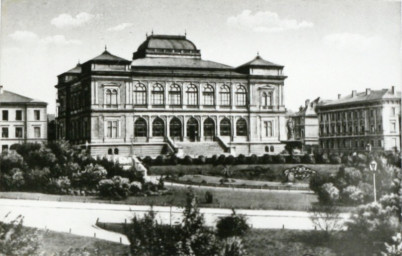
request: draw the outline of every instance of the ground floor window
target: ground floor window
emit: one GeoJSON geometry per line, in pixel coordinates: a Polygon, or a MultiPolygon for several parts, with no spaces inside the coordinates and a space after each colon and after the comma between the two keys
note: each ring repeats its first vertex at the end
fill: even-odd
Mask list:
{"type": "Polygon", "coordinates": [[[164,136],[164,123],[162,119],[158,118],[157,118],[153,121],[152,130],[152,135],[157,137],[160,136],[164,136]]]}
{"type": "Polygon", "coordinates": [[[170,136],[173,137],[177,137],[181,136],[181,129],[182,129],[180,120],[177,118],[175,118],[170,121],[170,127],[169,125],[170,131],[170,136]]]}
{"type": "Polygon", "coordinates": [[[240,119],[236,122],[236,135],[239,136],[247,136],[247,125],[246,121],[242,118],[240,119]]]}
{"type": "Polygon", "coordinates": [[[220,135],[223,136],[230,136],[231,134],[231,124],[229,119],[226,118],[224,119],[220,122],[220,135]]]}
{"type": "Polygon", "coordinates": [[[146,122],[143,118],[139,118],[135,123],[135,127],[134,136],[137,137],[146,137],[147,135],[147,126],[146,122]]]}
{"type": "Polygon", "coordinates": [[[209,118],[204,121],[204,136],[214,136],[215,132],[214,133],[215,127],[214,121],[210,118],[209,118]]]}

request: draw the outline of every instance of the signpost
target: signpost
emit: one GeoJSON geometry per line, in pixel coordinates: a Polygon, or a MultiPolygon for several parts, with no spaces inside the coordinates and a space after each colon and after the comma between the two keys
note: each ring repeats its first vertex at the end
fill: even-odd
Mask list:
{"type": "Polygon", "coordinates": [[[376,202],[376,184],[375,173],[377,170],[377,162],[373,160],[369,164],[370,171],[374,172],[373,173],[373,184],[374,198],[374,202],[376,202]]]}

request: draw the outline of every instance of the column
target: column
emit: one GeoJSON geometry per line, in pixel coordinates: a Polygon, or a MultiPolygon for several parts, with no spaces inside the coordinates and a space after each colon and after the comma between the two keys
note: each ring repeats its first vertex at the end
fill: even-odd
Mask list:
{"type": "Polygon", "coordinates": [[[148,142],[151,138],[152,140],[152,130],[153,132],[152,128],[152,124],[153,120],[150,115],[149,117],[148,115],[148,134],[147,138],[148,136],[148,142]]]}
{"type": "Polygon", "coordinates": [[[203,101],[202,96],[202,87],[201,82],[198,87],[198,104],[200,109],[204,108],[203,107],[203,104],[202,99],[203,101]]]}
{"type": "Polygon", "coordinates": [[[183,130],[183,139],[184,141],[187,137],[187,121],[185,117],[183,117],[183,126],[182,124],[183,130]]]}
{"type": "Polygon", "coordinates": [[[230,89],[231,97],[231,109],[235,109],[235,92],[236,88],[234,84],[232,84],[230,85],[231,91],[230,89]]]}
{"type": "Polygon", "coordinates": [[[182,108],[187,108],[185,107],[187,103],[187,98],[186,87],[187,87],[183,82],[182,91],[182,108]]]}
{"type": "Polygon", "coordinates": [[[201,115],[200,122],[200,141],[204,141],[204,130],[203,123],[205,118],[202,116],[201,115]]]}
{"type": "Polygon", "coordinates": [[[216,82],[215,84],[214,96],[214,100],[215,108],[217,111],[219,108],[220,103],[218,99],[219,99],[219,86],[216,82]]]}
{"type": "Polygon", "coordinates": [[[166,137],[170,137],[170,117],[166,117],[166,121],[165,130],[166,131],[165,134],[166,137]]]}
{"type": "Polygon", "coordinates": [[[146,98],[147,108],[150,109],[151,107],[151,85],[149,82],[147,85],[147,91],[146,98]]]}
{"type": "MultiPolygon", "coordinates": [[[[164,103],[165,109],[168,109],[169,107],[168,96],[168,92],[169,84],[167,83],[165,83],[164,88],[164,103]]],[[[169,120],[168,117],[167,120],[169,120]]]]}
{"type": "Polygon", "coordinates": [[[220,118],[218,115],[216,118],[215,132],[215,136],[220,136],[220,118]]]}
{"type": "Polygon", "coordinates": [[[235,119],[233,116],[229,119],[231,119],[231,141],[235,141],[234,140],[236,133],[236,128],[235,119]]]}

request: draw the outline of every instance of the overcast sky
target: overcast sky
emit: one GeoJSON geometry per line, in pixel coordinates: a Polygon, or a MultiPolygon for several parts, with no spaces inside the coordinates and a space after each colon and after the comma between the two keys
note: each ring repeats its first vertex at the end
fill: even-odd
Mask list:
{"type": "Polygon", "coordinates": [[[57,75],[75,66],[79,60],[83,62],[100,54],[106,45],[111,53],[128,59],[132,59],[132,54],[145,39],[146,33],[183,35],[187,30],[187,38],[193,41],[201,51],[202,58],[234,66],[238,66],[254,58],[258,52],[265,59],[285,66],[285,72],[288,78],[285,82],[285,102],[288,109],[296,110],[307,98],[312,99],[319,97],[327,99],[335,98],[338,93],[345,95],[354,90],[389,88],[393,85],[401,87],[401,2],[396,0],[226,0],[156,0],[152,1],[126,0],[3,0],[1,6],[1,21],[0,82],[5,89],[48,102],[48,113],[54,113],[55,106],[57,75]]]}

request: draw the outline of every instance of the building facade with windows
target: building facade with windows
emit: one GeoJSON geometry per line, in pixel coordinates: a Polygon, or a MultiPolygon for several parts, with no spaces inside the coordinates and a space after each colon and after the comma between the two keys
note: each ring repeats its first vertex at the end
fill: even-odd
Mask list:
{"type": "Polygon", "coordinates": [[[87,147],[93,155],[103,155],[112,154],[127,155],[134,154],[142,156],[173,152],[194,155],[208,155],[224,153],[241,154],[252,154],[277,153],[283,150],[282,141],[286,139],[285,107],[283,97],[284,80],[283,67],[258,57],[236,68],[226,65],[202,59],[200,51],[194,44],[184,36],[150,35],[138,48],[131,61],[113,55],[106,50],[100,55],[58,76],[57,90],[58,94],[57,136],[87,147]]]}
{"type": "Polygon", "coordinates": [[[300,142],[301,150],[304,151],[311,152],[319,146],[319,123],[317,114],[316,110],[317,106],[320,102],[320,97],[312,101],[306,100],[304,106],[300,106],[299,111],[295,113],[290,116],[290,120],[292,120],[294,129],[292,140],[300,142]]]}
{"type": "Polygon", "coordinates": [[[360,92],[354,91],[349,95],[342,97],[338,94],[338,99],[322,102],[317,106],[317,110],[319,121],[319,128],[320,146],[324,149],[333,151],[348,152],[365,151],[369,150],[378,151],[391,151],[400,150],[401,144],[401,92],[395,90],[394,86],[390,89],[374,90],[368,89],[364,92],[360,92]]]}
{"type": "Polygon", "coordinates": [[[1,151],[9,149],[11,145],[18,143],[31,142],[47,142],[47,103],[35,100],[3,89],[3,86],[0,85],[0,128],[1,132],[0,147],[1,151]]]}

